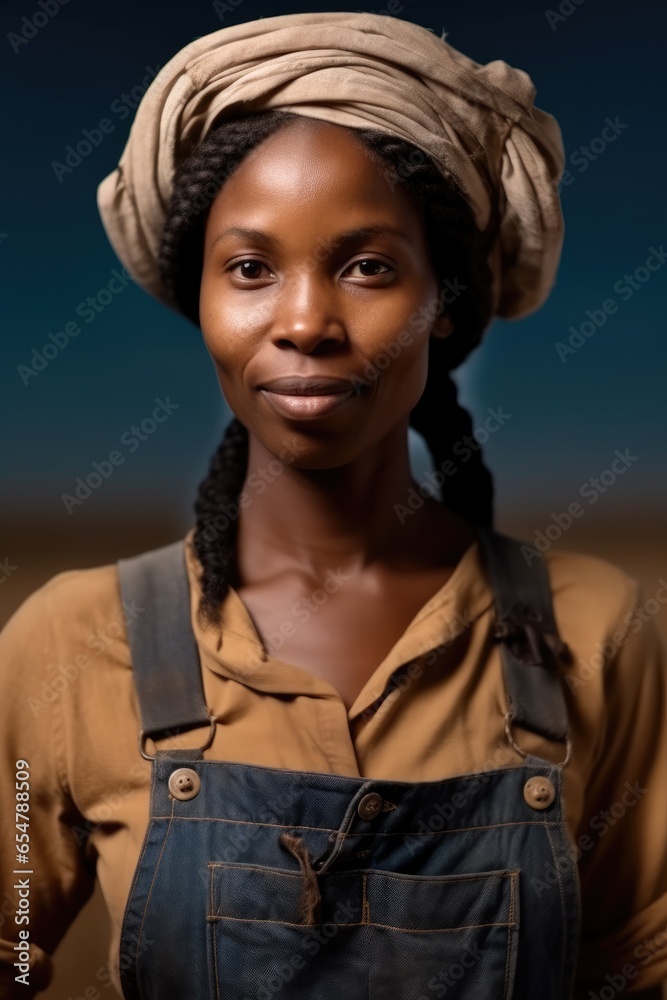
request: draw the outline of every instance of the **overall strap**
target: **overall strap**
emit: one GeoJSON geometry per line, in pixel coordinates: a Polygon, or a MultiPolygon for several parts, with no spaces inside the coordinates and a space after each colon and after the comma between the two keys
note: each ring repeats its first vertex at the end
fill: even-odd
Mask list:
{"type": "Polygon", "coordinates": [[[494,592],[496,616],[494,638],[500,641],[504,676],[509,705],[509,723],[518,725],[548,739],[565,742],[568,737],[568,720],[559,660],[569,657],[569,649],[559,636],[553,612],[551,589],[548,572],[543,556],[531,547],[529,560],[524,556],[525,543],[484,526],[476,526],[494,592]]]}
{"type": "MultiPolygon", "coordinates": [[[[166,546],[117,562],[119,581],[144,736],[151,737],[211,724],[205,703],[199,655],[190,620],[190,592],[183,539],[166,546]]],[[[510,722],[553,740],[566,741],[568,734],[567,712],[558,661],[570,652],[560,638],[554,618],[549,577],[543,557],[532,549],[530,564],[523,554],[521,542],[485,526],[476,526],[494,592],[496,615],[494,638],[500,640],[510,722]]]]}
{"type": "Polygon", "coordinates": [[[118,560],[117,566],[133,669],[142,723],[142,736],[154,737],[212,724],[205,703],[199,655],[191,624],[190,611],[190,589],[185,559],[185,542],[180,540],[163,547],[129,558],[118,560]]]}

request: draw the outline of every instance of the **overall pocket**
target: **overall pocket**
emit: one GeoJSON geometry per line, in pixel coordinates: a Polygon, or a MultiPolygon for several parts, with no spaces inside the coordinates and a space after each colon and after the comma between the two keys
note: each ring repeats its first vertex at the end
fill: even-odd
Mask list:
{"type": "Polygon", "coordinates": [[[210,961],[219,1000],[382,1000],[435,1000],[507,1000],[512,994],[518,944],[519,872],[507,870],[446,876],[418,876],[372,869],[325,873],[318,878],[321,901],[316,924],[303,922],[303,878],[300,872],[251,864],[211,862],[208,912],[210,961]]]}

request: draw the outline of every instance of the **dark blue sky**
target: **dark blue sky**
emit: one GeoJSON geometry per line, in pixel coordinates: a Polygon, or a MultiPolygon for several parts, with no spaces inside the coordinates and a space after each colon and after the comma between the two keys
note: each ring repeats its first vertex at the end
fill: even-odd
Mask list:
{"type": "MultiPolygon", "coordinates": [[[[96,207],[96,186],[116,165],[133,119],[122,96],[141,86],[189,40],[232,23],[299,10],[355,10],[352,6],[242,2],[219,16],[213,2],[120,2],[103,6],[72,0],[60,7],[55,0],[25,0],[2,7],[3,92],[12,95],[5,108],[0,252],[4,288],[1,304],[3,359],[0,374],[5,437],[0,473],[4,507],[67,516],[60,496],[118,448],[125,457],[88,503],[107,513],[120,505],[159,504],[187,511],[229,415],[198,331],[130,283],[87,321],[76,308],[108,285],[119,264],[107,240],[96,207]],[[58,176],[52,165],[105,117],[113,125],[77,167],[58,176]],[[132,450],[127,432],[168,396],[173,408],[168,420],[132,450]],[[80,328],[37,375],[25,375],[34,353],[74,321],[80,328]]],[[[477,427],[482,425],[488,409],[502,407],[511,417],[488,439],[484,453],[494,474],[499,508],[536,504],[546,511],[560,510],[579,497],[582,484],[609,468],[617,450],[636,457],[600,503],[649,508],[667,500],[665,373],[665,308],[667,225],[664,190],[665,137],[664,4],[642,0],[631,4],[565,0],[548,14],[540,4],[476,2],[449,6],[403,1],[399,16],[447,34],[447,41],[479,62],[501,59],[528,72],[537,87],[537,103],[560,121],[565,143],[571,182],[561,189],[567,232],[557,283],[546,305],[532,317],[516,322],[495,321],[482,346],[457,373],[477,427]],[[596,322],[595,332],[563,360],[556,347],[587,321],[596,322]]]]}

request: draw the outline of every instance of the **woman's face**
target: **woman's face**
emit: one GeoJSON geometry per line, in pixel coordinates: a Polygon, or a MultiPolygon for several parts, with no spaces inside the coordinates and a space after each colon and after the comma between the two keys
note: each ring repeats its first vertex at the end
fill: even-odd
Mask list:
{"type": "MultiPolygon", "coordinates": [[[[243,160],[213,201],[206,226],[200,300],[200,322],[206,346],[214,362],[223,393],[234,414],[271,454],[305,468],[331,468],[354,460],[401,425],[422,395],[426,383],[429,339],[439,307],[437,280],[431,265],[421,219],[398,179],[386,176],[348,129],[311,120],[275,132],[243,160]],[[313,387],[268,386],[283,377],[348,379],[351,383],[330,387],[326,395],[313,395],[313,387]]],[[[438,332],[448,333],[448,319],[440,318],[438,332]]]]}

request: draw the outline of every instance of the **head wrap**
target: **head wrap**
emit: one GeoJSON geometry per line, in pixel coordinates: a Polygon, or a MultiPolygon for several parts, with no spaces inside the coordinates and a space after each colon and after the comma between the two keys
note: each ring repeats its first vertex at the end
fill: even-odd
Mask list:
{"type": "Polygon", "coordinates": [[[494,314],[508,319],[524,317],[542,306],[553,286],[561,252],[564,228],[557,185],[566,164],[560,127],[551,115],[533,105],[536,89],[528,74],[498,59],[481,66],[424,27],[389,16],[359,12],[285,14],[226,27],[191,41],[163,66],[151,83],[138,106],[119,164],[98,186],[97,201],[106,233],[117,255],[138,284],[172,309],[179,310],[160,278],[157,259],[178,163],[225,117],[276,108],[354,128],[375,128],[409,141],[433,158],[443,173],[452,173],[471,205],[480,230],[487,229],[495,204],[502,222],[488,259],[493,273],[494,314]]]}

